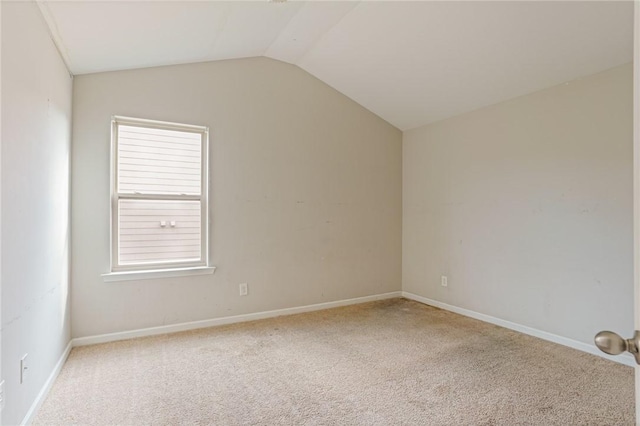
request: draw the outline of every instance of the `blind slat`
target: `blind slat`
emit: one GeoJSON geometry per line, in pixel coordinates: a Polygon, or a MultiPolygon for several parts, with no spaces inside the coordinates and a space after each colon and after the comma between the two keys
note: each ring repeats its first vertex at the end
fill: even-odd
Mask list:
{"type": "Polygon", "coordinates": [[[200,152],[201,148],[201,143],[199,140],[194,142],[189,142],[162,140],[154,140],[143,138],[138,135],[124,137],[120,134],[119,143],[121,145],[129,145],[138,146],[155,147],[171,149],[179,149],[191,151],[200,152]]]}
{"type": "Polygon", "coordinates": [[[190,252],[188,253],[162,253],[140,254],[128,254],[120,256],[120,264],[125,265],[140,263],[142,261],[149,262],[153,261],[157,262],[170,261],[196,261],[200,259],[200,252],[190,252]]]}
{"type": "Polygon", "coordinates": [[[137,183],[142,184],[160,185],[173,186],[179,186],[200,187],[200,180],[196,179],[172,178],[158,173],[156,177],[123,176],[121,176],[121,184],[128,184],[133,185],[137,183]]]}
{"type": "Polygon", "coordinates": [[[187,201],[165,200],[141,200],[131,199],[129,200],[122,200],[120,203],[120,209],[169,209],[192,210],[200,209],[200,201],[187,201]]]}
{"type": "MultiPolygon", "coordinates": [[[[120,228],[124,230],[125,229],[154,229],[163,230],[171,227],[167,224],[166,228],[161,228],[157,220],[152,222],[120,222],[120,228]]],[[[184,229],[188,229],[195,230],[199,232],[200,228],[199,223],[196,225],[177,222],[175,228],[184,229]]]]}
{"type": "Polygon", "coordinates": [[[144,154],[154,154],[172,156],[185,157],[199,159],[201,155],[199,151],[185,150],[178,146],[174,148],[167,148],[155,146],[152,143],[147,146],[119,143],[119,152],[124,154],[125,153],[138,153],[135,155],[144,154]]]}
{"type": "Polygon", "coordinates": [[[146,240],[142,241],[136,240],[120,240],[120,248],[128,248],[151,247],[164,247],[177,246],[181,247],[188,246],[200,246],[200,239],[198,235],[197,238],[184,239],[176,240],[146,240]]]}
{"type": "Polygon", "coordinates": [[[120,193],[124,193],[133,194],[137,192],[144,194],[161,194],[178,195],[182,194],[191,195],[199,195],[200,193],[199,188],[192,186],[176,186],[144,184],[139,184],[135,185],[131,184],[121,184],[119,188],[118,187],[120,193]]]}
{"type": "MultiPolygon", "coordinates": [[[[119,157],[119,163],[123,168],[128,169],[139,166],[157,167],[162,169],[167,168],[187,170],[185,171],[200,173],[200,164],[195,162],[190,162],[186,163],[180,162],[176,162],[169,160],[150,159],[139,157],[119,157]]],[[[163,172],[163,170],[158,171],[163,172]]]]}
{"type": "Polygon", "coordinates": [[[200,229],[192,228],[170,228],[165,230],[167,231],[160,236],[155,228],[150,228],[146,229],[142,228],[129,228],[120,230],[120,239],[133,238],[155,238],[156,236],[160,239],[164,238],[168,239],[189,237],[191,235],[200,235],[200,229]]]}
{"type": "Polygon", "coordinates": [[[128,217],[145,217],[151,219],[159,217],[165,218],[170,216],[176,220],[195,218],[199,221],[200,219],[200,210],[195,210],[191,209],[187,210],[175,209],[150,209],[146,210],[126,209],[122,209],[122,215],[126,215],[128,217]]]}
{"type": "Polygon", "coordinates": [[[138,222],[158,222],[163,221],[167,222],[167,226],[169,226],[169,222],[173,221],[182,225],[188,224],[196,224],[200,223],[200,215],[154,215],[138,215],[136,214],[125,216],[123,211],[120,218],[121,223],[138,222]]]}
{"type": "Polygon", "coordinates": [[[191,245],[170,246],[140,247],[130,247],[120,246],[120,253],[124,255],[125,254],[152,253],[191,253],[200,251],[200,244],[195,244],[191,245]]]}
{"type": "Polygon", "coordinates": [[[183,169],[185,172],[163,169],[157,170],[151,170],[149,166],[127,167],[120,166],[120,176],[123,177],[123,176],[135,178],[148,178],[160,175],[165,179],[170,176],[172,179],[195,180],[200,181],[200,173],[194,173],[192,169],[189,174],[189,169],[183,169]]]}

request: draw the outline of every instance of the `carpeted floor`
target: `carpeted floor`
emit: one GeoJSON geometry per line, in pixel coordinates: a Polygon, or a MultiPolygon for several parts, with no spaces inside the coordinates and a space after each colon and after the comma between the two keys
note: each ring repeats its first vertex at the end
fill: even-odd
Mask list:
{"type": "Polygon", "coordinates": [[[633,369],[591,355],[401,298],[342,308],[181,333],[75,348],[34,422],[38,425],[108,425],[119,424],[146,425],[398,425],[634,425],[633,369]]]}

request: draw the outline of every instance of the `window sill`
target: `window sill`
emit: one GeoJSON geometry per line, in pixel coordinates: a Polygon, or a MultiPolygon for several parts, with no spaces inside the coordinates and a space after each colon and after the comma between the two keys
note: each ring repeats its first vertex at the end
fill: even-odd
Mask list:
{"type": "Polygon", "coordinates": [[[103,280],[105,282],[134,281],[138,280],[164,278],[188,276],[204,275],[213,274],[216,268],[212,266],[204,266],[200,267],[192,267],[154,270],[128,271],[121,271],[102,274],[103,280]]]}

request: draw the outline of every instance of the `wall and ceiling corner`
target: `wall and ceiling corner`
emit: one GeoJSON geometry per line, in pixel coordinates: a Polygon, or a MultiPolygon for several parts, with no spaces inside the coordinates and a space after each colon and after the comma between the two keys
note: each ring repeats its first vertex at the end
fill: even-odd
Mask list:
{"type": "Polygon", "coordinates": [[[596,353],[592,338],[599,330],[614,330],[623,335],[633,335],[633,154],[633,66],[628,64],[403,133],[403,291],[415,298],[487,320],[520,325],[520,330],[542,337],[561,336],[566,344],[596,353]],[[440,285],[440,276],[448,276],[448,287],[440,285]]]}
{"type": "Polygon", "coordinates": [[[8,425],[29,422],[69,351],[70,345],[69,268],[70,223],[69,206],[72,79],[51,38],[47,26],[34,2],[2,2],[1,127],[1,205],[2,229],[1,241],[2,327],[2,374],[5,381],[5,407],[2,413],[2,423],[8,425]],[[20,359],[28,353],[28,369],[21,385],[20,380],[20,359]]]}

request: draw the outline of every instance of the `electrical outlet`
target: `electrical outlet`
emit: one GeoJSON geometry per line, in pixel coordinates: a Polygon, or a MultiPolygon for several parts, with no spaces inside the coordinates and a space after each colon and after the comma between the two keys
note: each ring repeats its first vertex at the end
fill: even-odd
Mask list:
{"type": "Polygon", "coordinates": [[[5,395],[4,390],[5,386],[5,381],[3,380],[1,381],[0,382],[0,412],[2,412],[5,406],[5,395]]]}
{"type": "Polygon", "coordinates": [[[448,280],[447,276],[441,276],[441,286],[446,287],[448,286],[448,280]]]}
{"type": "Polygon", "coordinates": [[[246,296],[248,293],[248,284],[246,283],[243,283],[239,284],[239,292],[240,296],[246,296]]]}
{"type": "Polygon", "coordinates": [[[20,384],[23,384],[25,379],[26,379],[26,374],[29,368],[27,358],[28,360],[28,354],[26,354],[21,358],[20,363],[20,384]]]}

